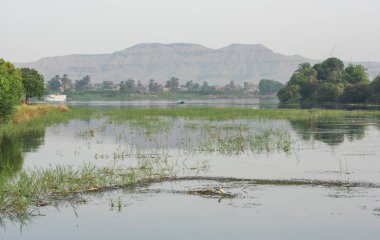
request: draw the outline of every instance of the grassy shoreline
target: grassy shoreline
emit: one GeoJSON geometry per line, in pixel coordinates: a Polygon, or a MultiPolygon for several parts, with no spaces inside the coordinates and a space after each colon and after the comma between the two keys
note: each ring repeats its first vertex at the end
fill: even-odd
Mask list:
{"type": "Polygon", "coordinates": [[[79,118],[90,117],[94,111],[89,109],[83,109],[80,111],[73,111],[65,105],[36,104],[36,105],[20,105],[12,115],[9,121],[4,123],[0,123],[0,142],[1,140],[1,136],[6,135],[10,135],[17,134],[23,132],[33,131],[37,131],[53,124],[65,122],[75,118],[79,118]]]}

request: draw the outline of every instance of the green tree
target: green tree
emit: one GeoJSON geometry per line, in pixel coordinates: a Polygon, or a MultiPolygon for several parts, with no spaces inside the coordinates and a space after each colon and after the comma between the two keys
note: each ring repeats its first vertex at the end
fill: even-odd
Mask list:
{"type": "Polygon", "coordinates": [[[288,85],[283,88],[280,89],[277,93],[278,98],[280,99],[281,103],[299,103],[300,99],[301,101],[300,87],[297,85],[288,85]]]}
{"type": "Polygon", "coordinates": [[[136,85],[136,90],[140,92],[141,92],[145,91],[145,87],[144,86],[140,80],[139,79],[136,85]]]}
{"type": "Polygon", "coordinates": [[[123,81],[121,81],[119,86],[119,88],[120,86],[119,91],[123,93],[127,92],[127,90],[126,83],[123,81]]]}
{"type": "Polygon", "coordinates": [[[312,67],[307,63],[300,64],[298,68],[293,74],[285,87],[278,92],[278,96],[281,102],[281,103],[292,102],[297,102],[297,101],[303,105],[313,105],[328,102],[334,102],[339,101],[347,103],[355,103],[364,102],[369,93],[366,86],[368,82],[368,78],[365,67],[358,65],[350,65],[344,68],[344,64],[339,58],[329,58],[321,63],[316,64],[312,67]]]}
{"type": "Polygon", "coordinates": [[[135,90],[136,89],[136,85],[134,80],[132,79],[128,79],[126,82],[126,87],[127,91],[131,92],[135,90]]]}
{"type": "Polygon", "coordinates": [[[368,84],[366,83],[360,83],[356,84],[350,84],[345,87],[342,95],[340,98],[340,102],[347,103],[364,103],[369,96],[368,89],[368,84]]]}
{"type": "Polygon", "coordinates": [[[188,80],[184,86],[185,87],[189,90],[187,91],[199,91],[200,86],[199,83],[194,83],[191,79],[189,82],[188,80]]]}
{"type": "Polygon", "coordinates": [[[59,75],[54,75],[56,76],[52,78],[52,79],[47,82],[47,86],[48,90],[55,92],[60,92],[61,90],[62,85],[61,78],[59,75]]]}
{"type": "Polygon", "coordinates": [[[211,91],[211,88],[208,83],[209,82],[204,81],[201,87],[200,86],[200,91],[204,94],[209,93],[207,92],[211,91]]]}
{"type": "Polygon", "coordinates": [[[277,93],[279,89],[280,89],[285,86],[281,83],[277,81],[265,79],[261,79],[259,83],[259,87],[258,85],[260,95],[268,95],[277,93]]]}
{"type": "Polygon", "coordinates": [[[330,82],[325,83],[319,84],[315,92],[313,97],[316,101],[320,103],[331,102],[336,102],[343,92],[343,87],[342,85],[338,85],[330,82]]]}
{"type": "Polygon", "coordinates": [[[75,89],[80,91],[81,90],[87,90],[91,88],[91,79],[89,75],[87,75],[80,80],[76,80],[75,85],[75,89]]]}
{"type": "Polygon", "coordinates": [[[368,77],[368,73],[367,75],[366,70],[362,65],[358,65],[348,64],[350,65],[346,67],[345,70],[344,78],[345,82],[353,84],[362,83],[367,83],[369,82],[368,77]]]}
{"type": "Polygon", "coordinates": [[[298,70],[297,68],[296,72],[302,72],[306,70],[311,68],[311,67],[310,63],[306,62],[302,63],[298,65],[298,70]]]}
{"type": "Polygon", "coordinates": [[[162,87],[161,85],[154,81],[154,79],[150,79],[148,86],[149,93],[150,92],[159,92],[162,87]]]}
{"type": "Polygon", "coordinates": [[[176,91],[179,87],[179,79],[174,77],[173,76],[170,80],[166,81],[165,87],[169,88],[172,91],[176,91]]]}
{"type": "Polygon", "coordinates": [[[65,93],[69,92],[73,89],[73,85],[72,81],[68,76],[67,74],[64,74],[62,78],[60,78],[61,82],[63,88],[65,93]]]}
{"type": "Polygon", "coordinates": [[[38,98],[42,97],[45,89],[44,83],[44,79],[43,77],[37,70],[28,68],[21,68],[20,71],[21,71],[22,81],[25,93],[25,103],[27,104],[29,103],[29,99],[33,97],[38,97],[38,98]]]}
{"type": "MultiPolygon", "coordinates": [[[[135,80],[131,79],[128,79],[125,83],[123,80],[120,84],[120,91],[125,93],[130,92],[128,93],[137,91],[137,87],[135,83],[135,80]]],[[[141,81],[140,84],[142,87],[141,81]]]]}
{"type": "Polygon", "coordinates": [[[14,110],[16,106],[20,104],[22,95],[24,92],[22,82],[21,74],[19,70],[14,67],[14,65],[9,62],[7,62],[0,58],[0,121],[5,121],[14,110]]]}
{"type": "Polygon", "coordinates": [[[287,85],[295,85],[299,86],[299,91],[301,98],[299,99],[303,101],[308,100],[308,99],[314,92],[317,86],[317,71],[310,67],[306,67],[304,68],[299,68],[292,76],[287,85]]]}
{"type": "Polygon", "coordinates": [[[372,103],[380,103],[380,75],[378,75],[368,86],[369,98],[368,96],[367,102],[372,103]]]}
{"type": "Polygon", "coordinates": [[[329,58],[319,64],[315,64],[313,67],[317,72],[317,79],[321,81],[328,82],[339,83],[344,81],[344,64],[340,59],[336,58],[329,58]]]}

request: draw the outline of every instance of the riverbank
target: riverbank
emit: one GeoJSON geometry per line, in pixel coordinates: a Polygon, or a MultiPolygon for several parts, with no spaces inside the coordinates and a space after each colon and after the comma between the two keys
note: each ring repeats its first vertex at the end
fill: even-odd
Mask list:
{"type": "Polygon", "coordinates": [[[59,113],[64,113],[69,111],[68,107],[64,104],[58,105],[43,104],[29,105],[21,104],[23,105],[18,106],[15,112],[11,117],[11,121],[14,123],[20,123],[24,122],[29,121],[34,118],[50,114],[59,113]]]}
{"type": "Polygon", "coordinates": [[[0,140],[3,135],[12,135],[17,134],[22,132],[35,131],[42,129],[52,124],[64,122],[76,117],[85,116],[89,112],[94,110],[83,109],[80,111],[72,111],[65,105],[40,104],[26,105],[23,104],[17,107],[16,111],[12,114],[8,122],[0,124],[0,140]]]}

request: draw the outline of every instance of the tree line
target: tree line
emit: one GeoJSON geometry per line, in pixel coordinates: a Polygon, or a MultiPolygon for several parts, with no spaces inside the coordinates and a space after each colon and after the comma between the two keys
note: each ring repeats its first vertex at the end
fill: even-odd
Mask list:
{"type": "Polygon", "coordinates": [[[145,92],[154,93],[158,93],[166,91],[173,92],[184,92],[202,94],[234,93],[250,93],[257,94],[259,91],[261,95],[274,95],[279,89],[283,87],[282,83],[273,80],[263,79],[259,83],[258,87],[252,83],[242,86],[232,81],[223,86],[212,86],[206,80],[201,84],[193,81],[193,80],[186,81],[185,84],[181,84],[179,79],[175,77],[172,77],[163,84],[158,83],[154,79],[150,79],[146,84],[139,80],[129,79],[125,81],[121,81],[119,84],[115,84],[111,81],[104,81],[103,84],[92,84],[91,79],[88,75],[81,79],[74,82],[69,78],[67,74],[62,75],[64,76],[57,75],[47,82],[47,90],[51,92],[58,92],[68,94],[75,92],[103,90],[119,90],[120,93],[140,93],[145,92]]]}
{"type": "Polygon", "coordinates": [[[2,59],[0,59],[0,123],[8,119],[18,105],[20,105],[24,96],[24,103],[29,103],[29,99],[33,97],[42,97],[45,89],[43,76],[34,69],[25,68],[17,69],[13,64],[2,59]]]}
{"type": "Polygon", "coordinates": [[[332,57],[327,59],[321,63],[318,63],[312,66],[309,62],[300,64],[297,70],[293,74],[285,86],[278,91],[277,95],[281,104],[299,104],[307,106],[312,106],[327,103],[380,103],[380,75],[370,82],[365,68],[361,65],[356,65],[350,64],[346,67],[340,59],[332,57]]]}

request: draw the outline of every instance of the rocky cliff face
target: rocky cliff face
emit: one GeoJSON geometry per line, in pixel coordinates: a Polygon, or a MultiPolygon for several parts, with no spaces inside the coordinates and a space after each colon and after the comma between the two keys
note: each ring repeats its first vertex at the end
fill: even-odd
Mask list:
{"type": "MultiPolygon", "coordinates": [[[[313,63],[318,61],[304,58],[300,56],[288,56],[276,53],[262,45],[250,45],[234,44],[218,49],[211,49],[200,45],[183,43],[165,44],[153,43],[149,44],[139,44],[127,49],[109,54],[93,55],[74,55],[44,58],[35,62],[15,64],[19,67],[33,67],[42,73],[47,81],[57,74],[68,74],[71,79],[78,79],[90,74],[93,83],[109,80],[116,82],[124,81],[130,78],[147,82],[150,78],[162,83],[174,76],[178,78],[183,82],[190,80],[197,82],[207,81],[211,84],[223,85],[233,80],[237,83],[249,81],[258,83],[263,78],[286,82],[300,63],[307,61],[313,63]]],[[[371,77],[380,72],[380,63],[365,63],[364,65],[369,69],[371,77]]]]}

